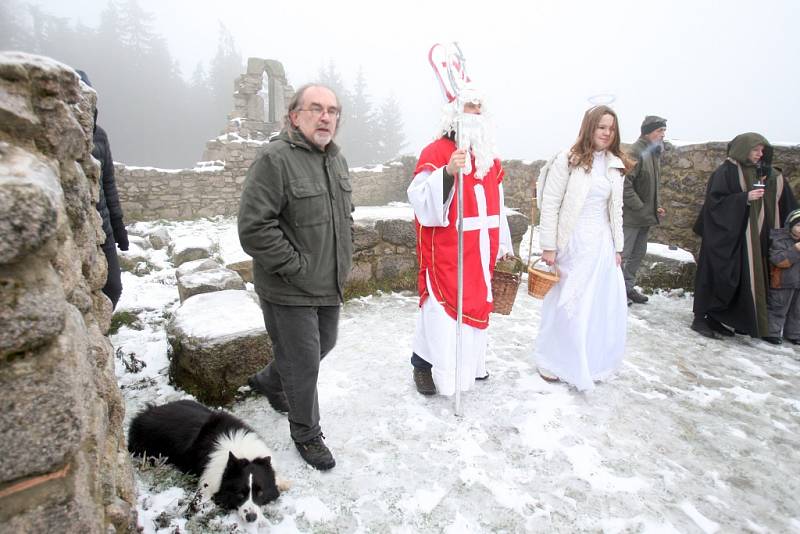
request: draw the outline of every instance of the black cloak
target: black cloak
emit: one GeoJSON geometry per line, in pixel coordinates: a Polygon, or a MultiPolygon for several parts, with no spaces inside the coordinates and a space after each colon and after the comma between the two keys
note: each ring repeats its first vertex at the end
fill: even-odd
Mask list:
{"type": "Polygon", "coordinates": [[[724,324],[755,337],[768,336],[766,301],[768,283],[768,242],[770,228],[782,228],[782,220],[798,206],[789,184],[778,170],[771,167],[773,149],[760,134],[748,133],[737,136],[728,144],[728,158],[712,173],[707,186],[704,203],[693,229],[702,238],[696,274],[693,311],[699,317],[709,316],[724,324]],[[747,194],[759,180],[766,184],[765,196],[748,204],[747,194]],[[749,152],[758,144],[764,145],[764,154],[758,167],[748,159],[749,152]]]}

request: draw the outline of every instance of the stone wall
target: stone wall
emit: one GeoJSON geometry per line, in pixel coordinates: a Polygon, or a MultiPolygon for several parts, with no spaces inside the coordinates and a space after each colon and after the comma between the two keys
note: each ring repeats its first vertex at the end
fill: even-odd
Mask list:
{"type": "MultiPolygon", "coordinates": [[[[236,215],[246,171],[272,133],[280,129],[280,120],[293,93],[292,87],[287,83],[282,65],[278,61],[250,58],[246,72],[236,80],[234,96],[235,105],[223,134],[207,143],[204,161],[193,169],[167,170],[116,165],[118,190],[127,221],[166,219],[192,219],[213,215],[236,215]]],[[[662,162],[662,203],[668,212],[661,225],[653,230],[651,239],[697,252],[699,241],[690,230],[702,202],[706,183],[711,173],[724,160],[726,142],[712,142],[681,146],[666,144],[662,162]]],[[[351,170],[355,206],[385,205],[394,201],[406,202],[406,189],[411,180],[416,161],[415,157],[407,156],[383,165],[351,170]]],[[[507,160],[503,162],[506,173],[504,185],[507,206],[529,216],[535,180],[544,161],[507,160]]],[[[800,186],[800,146],[780,146],[775,149],[775,165],[782,168],[797,194],[800,186]]]]}
{"type": "MultiPolygon", "coordinates": [[[[711,174],[724,161],[727,142],[714,142],[702,144],[675,146],[668,143],[662,157],[662,176],[661,183],[662,205],[667,211],[661,225],[652,230],[650,240],[668,244],[675,244],[696,254],[699,249],[699,239],[691,230],[704,200],[706,185],[711,174]]],[[[784,175],[789,181],[796,198],[800,198],[800,145],[793,146],[776,146],[774,152],[773,165],[782,169],[784,175]]]]}
{"type": "MultiPolygon", "coordinates": [[[[691,230],[703,202],[707,181],[714,170],[724,161],[727,142],[715,142],[677,146],[667,142],[662,158],[662,171],[661,186],[662,206],[668,211],[661,224],[650,232],[650,241],[676,245],[696,254],[699,249],[699,239],[691,230]]],[[[533,188],[540,169],[545,162],[540,160],[528,164],[518,161],[504,162],[507,172],[507,178],[505,183],[506,203],[524,213],[529,215],[533,188]]],[[[789,180],[796,198],[800,193],[800,146],[775,146],[774,166],[781,168],[785,177],[789,180]]]]}
{"type": "Polygon", "coordinates": [[[106,335],[112,311],[110,302],[100,291],[106,280],[106,261],[99,246],[105,238],[95,203],[98,196],[99,166],[90,155],[95,92],[80,85],[74,70],[47,58],[17,53],[1,53],[0,58],[0,294],[0,502],[0,531],[19,533],[66,532],[99,533],[136,531],[135,494],[131,466],[124,442],[123,424],[124,406],[114,373],[114,351],[106,335]]]}
{"type": "MultiPolygon", "coordinates": [[[[162,219],[179,220],[189,220],[216,215],[236,215],[247,170],[265,142],[241,139],[232,134],[227,134],[231,139],[226,142],[227,161],[215,161],[201,162],[193,169],[168,170],[145,167],[130,167],[116,163],[115,168],[118,191],[126,222],[145,221],[162,219]]],[[[406,201],[405,194],[415,162],[414,158],[407,157],[370,169],[356,169],[350,172],[354,186],[353,201],[356,206],[384,205],[394,201],[406,201]]]]}

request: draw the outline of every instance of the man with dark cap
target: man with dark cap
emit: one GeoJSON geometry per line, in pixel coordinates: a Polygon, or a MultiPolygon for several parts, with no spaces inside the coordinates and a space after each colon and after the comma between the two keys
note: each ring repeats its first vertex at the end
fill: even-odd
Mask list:
{"type": "Polygon", "coordinates": [[[634,303],[641,304],[648,301],[648,297],[635,289],[636,274],[647,250],[648,235],[650,227],[659,224],[659,219],[666,212],[659,204],[660,161],[666,128],[666,119],[652,115],[646,116],[641,126],[641,137],[630,147],[630,154],[636,161],[636,165],[631,173],[625,177],[623,200],[623,222],[624,244],[622,268],[627,292],[628,304],[634,303]]]}
{"type": "MultiPolygon", "coordinates": [[[[108,273],[106,283],[102,290],[112,302],[112,309],[116,307],[122,292],[121,271],[116,249],[117,245],[123,251],[127,251],[129,247],[128,235],[123,220],[123,214],[117,191],[114,173],[114,167],[108,137],[104,129],[97,125],[98,108],[95,108],[92,156],[100,162],[101,168],[101,178],[98,201],[96,207],[101,216],[106,239],[102,247],[108,263],[108,273]]],[[[87,75],[83,70],[78,70],[79,77],[87,86],[92,87],[87,75]]]]}

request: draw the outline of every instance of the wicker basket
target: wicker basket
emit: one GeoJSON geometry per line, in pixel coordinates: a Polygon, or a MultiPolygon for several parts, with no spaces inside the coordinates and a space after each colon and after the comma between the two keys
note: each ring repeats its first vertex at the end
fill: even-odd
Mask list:
{"type": "Polygon", "coordinates": [[[521,279],[520,274],[495,270],[492,277],[492,284],[493,312],[505,315],[510,315],[513,305],[521,279]]]}
{"type": "Polygon", "coordinates": [[[544,270],[536,267],[537,262],[528,268],[528,293],[535,298],[543,299],[549,290],[559,281],[560,277],[557,270],[554,272],[544,270]]]}

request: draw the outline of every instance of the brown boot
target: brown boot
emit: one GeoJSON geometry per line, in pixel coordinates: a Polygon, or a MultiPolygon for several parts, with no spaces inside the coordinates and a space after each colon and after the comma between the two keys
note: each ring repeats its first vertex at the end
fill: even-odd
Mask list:
{"type": "Polygon", "coordinates": [[[423,395],[433,395],[437,393],[437,391],[432,376],[431,369],[427,369],[413,368],[413,377],[416,388],[419,393],[423,395]]]}

